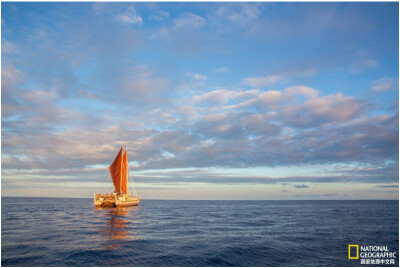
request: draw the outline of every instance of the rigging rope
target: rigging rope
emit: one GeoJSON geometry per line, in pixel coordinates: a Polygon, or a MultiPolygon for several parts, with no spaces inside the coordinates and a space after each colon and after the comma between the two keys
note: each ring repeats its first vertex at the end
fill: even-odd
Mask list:
{"type": "Polygon", "coordinates": [[[136,198],[138,198],[138,197],[134,183],[131,173],[130,166],[128,163],[128,172],[129,176],[128,176],[130,180],[129,185],[130,183],[131,189],[132,190],[133,188],[136,198]]]}

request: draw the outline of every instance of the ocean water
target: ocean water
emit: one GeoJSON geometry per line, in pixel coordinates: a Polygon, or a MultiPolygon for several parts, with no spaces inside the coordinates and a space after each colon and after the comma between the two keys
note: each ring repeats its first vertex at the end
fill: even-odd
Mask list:
{"type": "MultiPolygon", "coordinates": [[[[390,251],[398,252],[399,246],[398,236],[399,218],[398,201],[184,201],[142,200],[139,207],[121,209],[111,208],[97,209],[93,207],[92,199],[40,198],[20,198],[2,197],[1,240],[1,266],[360,266],[360,260],[348,260],[348,244],[387,246],[390,251]]],[[[398,266],[397,255],[394,266],[398,266]]]]}

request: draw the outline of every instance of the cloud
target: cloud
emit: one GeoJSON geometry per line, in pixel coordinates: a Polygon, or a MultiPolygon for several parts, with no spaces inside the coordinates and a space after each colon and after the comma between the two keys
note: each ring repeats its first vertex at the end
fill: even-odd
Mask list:
{"type": "Polygon", "coordinates": [[[92,4],[92,11],[93,11],[95,15],[99,15],[103,14],[104,10],[105,11],[107,4],[108,3],[102,2],[96,2],[92,4]]]}
{"type": "Polygon", "coordinates": [[[309,188],[309,186],[304,184],[300,185],[294,185],[295,188],[309,188]]]}
{"type": "Polygon", "coordinates": [[[134,24],[141,26],[143,25],[143,20],[141,16],[137,15],[136,11],[134,6],[130,6],[127,10],[128,11],[119,14],[114,17],[115,20],[121,23],[134,24]]]}
{"type": "Polygon", "coordinates": [[[167,101],[169,90],[168,92],[169,84],[168,79],[161,77],[156,77],[144,66],[137,66],[133,68],[132,67],[131,72],[126,73],[124,76],[120,77],[121,81],[120,81],[117,94],[114,95],[116,101],[121,101],[121,97],[125,101],[130,101],[138,105],[145,105],[156,106],[162,103],[167,101]]]}
{"type": "Polygon", "coordinates": [[[2,66],[1,75],[2,80],[1,83],[3,92],[9,90],[11,90],[10,86],[14,85],[20,81],[23,75],[15,66],[9,63],[7,63],[2,66]]]}
{"type": "MultiPolygon", "coordinates": [[[[372,184],[373,188],[398,188],[396,176],[396,171],[392,170],[392,174],[389,179],[385,174],[383,179],[377,174],[372,173],[368,174],[358,175],[355,169],[352,174],[344,174],[338,175],[342,170],[331,171],[331,176],[305,176],[271,177],[254,175],[251,170],[245,170],[239,174],[223,169],[210,169],[209,167],[199,168],[176,168],[150,169],[152,166],[143,166],[138,169],[131,165],[131,169],[135,168],[135,182],[150,184],[157,184],[162,183],[168,185],[191,182],[232,185],[244,184],[293,185],[293,187],[303,189],[310,188],[309,184],[354,183],[372,184]],[[380,185],[374,186],[377,182],[380,185]]],[[[106,157],[105,151],[102,157],[96,159],[97,162],[104,161],[104,165],[96,165],[76,166],[73,170],[67,166],[51,169],[32,169],[26,167],[27,162],[19,163],[17,158],[3,161],[8,167],[3,173],[3,177],[19,176],[17,180],[4,179],[3,184],[28,183],[34,181],[38,183],[55,182],[81,182],[82,180],[88,183],[93,182],[97,182],[104,183],[104,173],[107,173],[107,168],[114,157],[106,157]],[[12,163],[14,168],[10,169],[8,164],[8,160],[12,163]]],[[[169,157],[162,149],[158,154],[159,159],[165,161],[173,162],[175,157],[169,157]]],[[[135,156],[129,153],[129,160],[135,156]]],[[[60,161],[67,161],[70,159],[60,159],[60,161]]],[[[98,157],[98,151],[96,151],[96,157],[98,157]]],[[[336,194],[325,194],[328,196],[336,194]]],[[[385,169],[380,169],[386,173],[385,169]]],[[[54,164],[60,164],[55,161],[54,164]]]]}
{"type": "Polygon", "coordinates": [[[215,68],[214,67],[213,72],[218,73],[227,73],[229,72],[229,68],[225,67],[221,67],[219,68],[215,68]]]}
{"type": "Polygon", "coordinates": [[[310,98],[314,98],[318,96],[319,92],[316,90],[306,86],[294,86],[292,87],[287,88],[284,90],[284,94],[289,97],[302,96],[304,96],[310,98]]]}
{"type": "Polygon", "coordinates": [[[378,61],[374,59],[368,58],[363,58],[365,59],[361,59],[354,63],[350,65],[350,67],[349,71],[352,73],[359,73],[368,69],[372,69],[378,67],[379,65],[378,61]]]}
{"type": "Polygon", "coordinates": [[[152,40],[153,39],[161,39],[166,41],[170,40],[170,34],[168,29],[166,28],[161,28],[150,36],[152,40]]]}
{"type": "Polygon", "coordinates": [[[238,29],[242,29],[249,26],[252,22],[258,19],[261,13],[260,9],[258,4],[252,3],[231,3],[222,5],[212,14],[209,17],[210,24],[219,31],[225,33],[234,31],[238,29]]]}
{"type": "Polygon", "coordinates": [[[269,76],[261,77],[252,77],[244,78],[242,79],[242,83],[254,87],[263,87],[272,86],[276,84],[278,82],[282,81],[284,77],[283,77],[279,75],[267,75],[269,76]]]}
{"type": "Polygon", "coordinates": [[[264,104],[277,103],[281,102],[283,99],[283,95],[280,91],[272,90],[271,91],[267,91],[260,94],[259,97],[258,101],[264,104]]]}
{"type": "Polygon", "coordinates": [[[202,17],[198,15],[191,13],[187,13],[180,16],[180,17],[174,20],[174,26],[175,30],[177,30],[183,28],[193,28],[198,29],[205,25],[206,24],[206,20],[202,17]]]}
{"type": "Polygon", "coordinates": [[[331,95],[315,99],[308,100],[305,104],[306,108],[312,115],[324,117],[331,118],[335,120],[342,121],[350,119],[354,117],[359,114],[365,104],[363,101],[359,100],[354,97],[346,97],[339,93],[335,95],[331,95]]]}
{"type": "MultiPolygon", "coordinates": [[[[50,170],[75,167],[76,168],[82,168],[90,164],[109,164],[110,159],[110,155],[114,155],[115,148],[124,145],[130,148],[137,148],[130,155],[140,162],[142,159],[135,154],[146,155],[151,148],[142,149],[146,142],[145,137],[152,134],[152,130],[132,131],[123,131],[118,127],[113,126],[109,127],[103,127],[79,128],[77,127],[60,132],[54,131],[54,129],[45,128],[46,125],[26,122],[17,125],[9,123],[4,124],[7,129],[13,129],[13,132],[7,131],[3,132],[4,138],[3,142],[4,150],[11,157],[4,157],[2,161],[4,168],[13,169],[43,169],[50,170]],[[20,137],[13,137],[12,133],[20,132],[25,134],[20,137]],[[136,136],[135,140],[130,140],[129,135],[136,136]],[[33,132],[35,126],[38,133],[33,132]],[[21,157],[19,154],[26,155],[21,157]],[[90,151],[90,155],[86,154],[90,151]]],[[[76,117],[70,117],[76,120],[80,119],[76,117]]],[[[56,122],[52,120],[53,124],[56,122]]]]}
{"type": "MultiPolygon", "coordinates": [[[[227,105],[220,108],[224,109],[238,109],[255,108],[263,110],[267,109],[271,112],[277,111],[283,107],[279,106],[285,101],[293,102],[297,101],[296,97],[314,98],[318,96],[319,92],[317,90],[304,86],[295,86],[284,89],[283,91],[274,90],[262,91],[256,89],[237,91],[233,91],[222,89],[213,90],[201,95],[192,96],[193,102],[199,104],[199,103],[212,105],[217,103],[221,104],[225,104],[227,105]]],[[[293,107],[297,107],[298,104],[293,104],[293,107]]]]}
{"type": "Polygon", "coordinates": [[[185,75],[193,79],[194,80],[200,81],[204,81],[208,79],[208,77],[204,75],[197,73],[189,72],[188,71],[185,75]]]}
{"type": "Polygon", "coordinates": [[[388,76],[387,78],[386,76],[372,82],[373,85],[374,83],[374,86],[369,89],[372,91],[379,92],[386,91],[394,89],[396,80],[388,76]]]}
{"type": "Polygon", "coordinates": [[[14,54],[18,52],[18,49],[16,45],[11,43],[5,39],[2,39],[2,53],[9,54],[14,54]]]}
{"type": "Polygon", "coordinates": [[[192,97],[193,102],[197,104],[201,103],[206,104],[218,104],[216,103],[222,104],[226,103],[229,101],[238,101],[256,97],[258,95],[258,91],[256,90],[238,91],[233,91],[218,89],[220,90],[214,90],[206,93],[202,95],[197,95],[192,97]]]}
{"type": "Polygon", "coordinates": [[[168,19],[170,14],[168,14],[170,13],[162,10],[154,10],[150,16],[149,17],[150,20],[163,20],[168,19]]]}
{"type": "Polygon", "coordinates": [[[368,108],[369,104],[365,101],[352,97],[347,97],[340,93],[332,95],[324,96],[317,98],[308,99],[305,103],[298,105],[294,105],[285,107],[282,114],[286,122],[292,124],[299,126],[307,126],[324,123],[333,122],[344,122],[355,118],[363,114],[368,108]]]}
{"type": "MultiPolygon", "coordinates": [[[[123,143],[136,150],[132,152],[142,168],[185,167],[203,167],[216,165],[228,167],[269,166],[305,163],[313,163],[359,161],[377,162],[392,158],[396,153],[398,146],[396,139],[396,117],[385,116],[369,117],[362,111],[368,111],[368,105],[360,99],[339,94],[324,96],[317,91],[306,86],[295,86],[279,91],[239,90],[215,90],[198,95],[189,95],[185,101],[173,104],[166,101],[168,81],[155,75],[154,71],[145,66],[137,66],[120,74],[120,85],[108,99],[108,110],[101,110],[102,118],[92,118],[82,114],[75,114],[64,107],[53,106],[61,96],[57,90],[16,91],[10,96],[19,102],[25,103],[25,108],[19,111],[25,123],[19,122],[10,122],[3,124],[6,129],[3,144],[5,152],[18,144],[25,144],[25,148],[31,148],[25,154],[44,152],[37,147],[46,141],[24,134],[27,140],[21,140],[21,133],[35,130],[48,134],[39,136],[58,146],[65,155],[57,157],[49,154],[49,157],[5,159],[5,167],[13,165],[32,167],[40,167],[50,163],[55,165],[60,161],[62,166],[73,166],[79,163],[96,163],[96,157],[89,161],[79,158],[79,153],[101,144],[109,144],[108,151],[112,155],[112,147],[123,143]],[[66,126],[72,121],[85,123],[89,118],[93,122],[82,128],[53,134],[52,124],[60,124],[66,126]],[[122,129],[140,129],[150,124],[163,127],[156,131],[141,135],[127,131],[125,136],[121,136],[122,129]],[[127,111],[123,120],[115,116],[110,103],[118,104],[118,109],[127,111]],[[89,148],[82,146],[89,142],[95,136],[97,141],[89,148]],[[292,96],[306,96],[298,104],[292,96]],[[148,104],[154,110],[148,109],[138,112],[148,104]],[[164,152],[169,152],[174,158],[166,158],[164,152]],[[289,117],[287,109],[293,109],[293,114],[289,117]],[[64,153],[71,150],[78,154],[64,153]],[[80,140],[76,145],[72,145],[75,140],[80,140]],[[92,130],[94,121],[98,125],[92,130]]],[[[96,98],[85,98],[99,106],[105,96],[97,94],[96,98]]],[[[192,73],[192,79],[203,77],[192,73]]],[[[49,152],[59,155],[53,148],[49,152]]],[[[19,155],[11,151],[7,151],[11,155],[19,155]]]]}
{"type": "Polygon", "coordinates": [[[260,13],[260,12],[257,6],[253,4],[245,3],[239,6],[241,7],[237,6],[239,8],[235,8],[232,6],[221,6],[217,11],[217,15],[222,19],[224,19],[231,22],[238,23],[243,23],[243,21],[245,21],[249,19],[257,19],[260,13]]]}
{"type": "MultiPolygon", "coordinates": [[[[258,77],[249,77],[241,79],[241,83],[247,85],[254,87],[264,87],[273,86],[278,83],[287,82],[294,78],[299,77],[309,77],[314,76],[317,72],[314,67],[308,67],[302,66],[300,67],[291,67],[277,73],[269,75],[258,77]]],[[[308,92],[307,94],[315,95],[317,92],[314,90],[305,86],[296,86],[287,90],[287,94],[294,93],[298,90],[300,94],[308,92]]]]}
{"type": "Polygon", "coordinates": [[[193,92],[197,90],[202,90],[202,89],[208,80],[209,79],[206,75],[198,73],[192,72],[185,72],[181,83],[179,86],[180,91],[185,92],[183,91],[193,92]]]}
{"type": "Polygon", "coordinates": [[[380,188],[397,188],[398,190],[399,186],[400,185],[378,185],[375,187],[380,188]]]}
{"type": "Polygon", "coordinates": [[[302,65],[298,67],[292,67],[282,72],[282,76],[283,75],[287,77],[311,77],[318,73],[316,67],[309,67],[302,65]]]}

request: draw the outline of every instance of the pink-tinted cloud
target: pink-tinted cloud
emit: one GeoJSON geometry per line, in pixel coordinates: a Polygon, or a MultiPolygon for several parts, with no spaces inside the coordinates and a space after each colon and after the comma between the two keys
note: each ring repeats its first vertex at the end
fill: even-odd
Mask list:
{"type": "Polygon", "coordinates": [[[386,91],[390,90],[395,89],[396,82],[395,79],[394,79],[390,77],[383,77],[379,79],[372,82],[373,86],[371,88],[372,91],[379,92],[386,91]]]}

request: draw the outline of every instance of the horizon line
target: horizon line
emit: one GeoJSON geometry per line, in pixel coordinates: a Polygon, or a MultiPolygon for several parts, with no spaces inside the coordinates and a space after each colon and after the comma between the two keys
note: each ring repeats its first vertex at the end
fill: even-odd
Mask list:
{"type": "MultiPolygon", "coordinates": [[[[146,200],[169,201],[399,201],[399,199],[157,199],[151,198],[147,199],[145,198],[141,198],[141,200],[146,200]]],[[[89,197],[59,197],[37,196],[1,196],[1,198],[54,198],[52,199],[57,198],[62,199],[60,198],[77,199],[93,199],[89,197]]]]}

